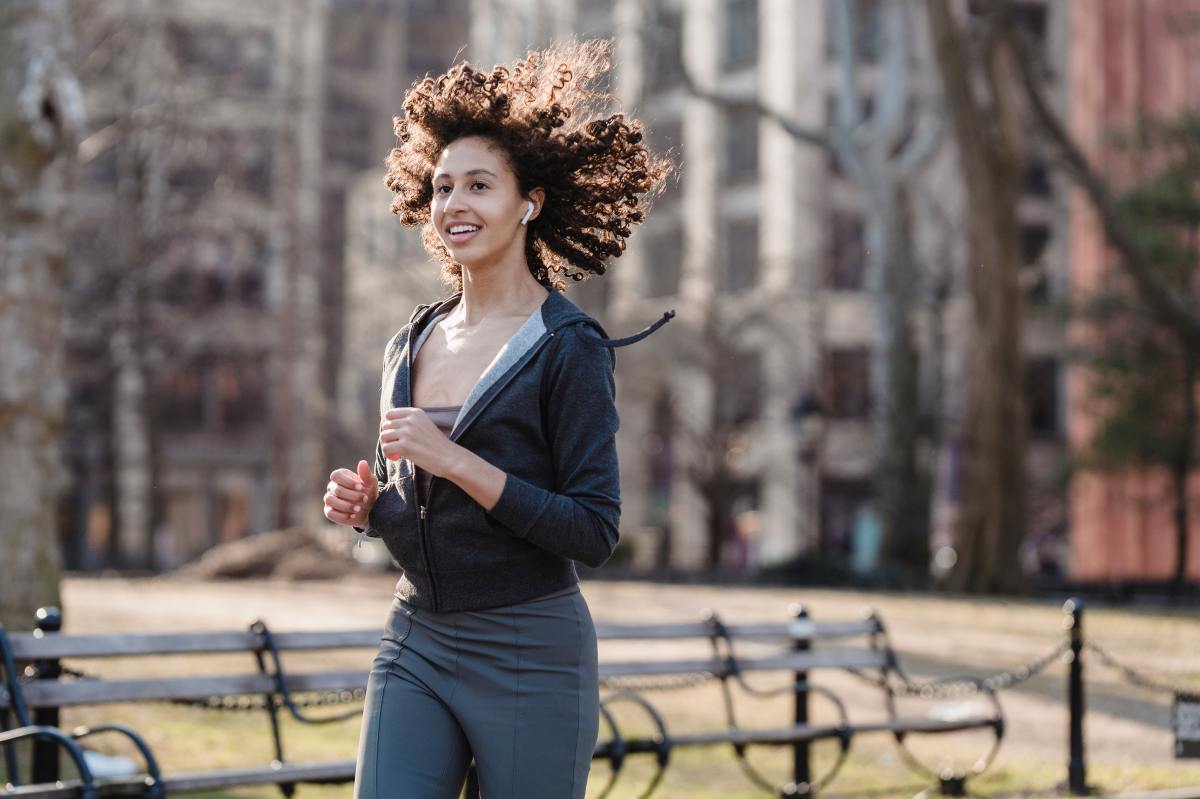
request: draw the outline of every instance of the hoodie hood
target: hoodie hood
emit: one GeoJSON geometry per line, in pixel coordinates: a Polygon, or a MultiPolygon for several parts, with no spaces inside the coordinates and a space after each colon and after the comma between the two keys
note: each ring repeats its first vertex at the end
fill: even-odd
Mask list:
{"type": "MultiPolygon", "coordinates": [[[[645,338],[672,319],[676,313],[674,309],[666,311],[658,320],[632,335],[616,339],[609,338],[600,324],[557,290],[550,289],[546,300],[540,308],[541,321],[546,331],[553,332],[571,324],[585,323],[589,329],[586,333],[604,346],[612,348],[627,346],[645,338]]],[[[435,303],[418,305],[410,319],[409,341],[420,341],[430,321],[449,311],[461,301],[462,291],[435,303]]]]}

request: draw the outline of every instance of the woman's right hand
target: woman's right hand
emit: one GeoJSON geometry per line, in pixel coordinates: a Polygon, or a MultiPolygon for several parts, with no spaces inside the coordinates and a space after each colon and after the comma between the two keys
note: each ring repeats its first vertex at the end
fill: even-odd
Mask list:
{"type": "Polygon", "coordinates": [[[360,460],[356,472],[346,468],[339,468],[331,473],[326,493],[323,498],[325,518],[334,523],[366,528],[367,524],[367,517],[378,495],[379,484],[369,464],[364,460],[360,460]]]}

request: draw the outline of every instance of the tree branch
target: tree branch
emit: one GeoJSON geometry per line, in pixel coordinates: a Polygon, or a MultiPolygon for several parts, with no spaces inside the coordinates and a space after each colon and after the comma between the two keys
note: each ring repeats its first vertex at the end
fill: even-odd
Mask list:
{"type": "Polygon", "coordinates": [[[720,106],[729,110],[750,112],[777,124],[790,136],[798,141],[823,148],[830,147],[829,137],[825,133],[804,127],[788,116],[765,105],[756,99],[740,97],[705,88],[698,85],[685,65],[681,69],[682,80],[687,92],[695,97],[720,106]]]}
{"type": "Polygon", "coordinates": [[[1091,164],[1082,149],[1049,105],[1035,69],[1041,60],[1022,35],[1013,35],[1018,76],[1035,117],[1057,152],[1060,164],[1084,191],[1098,216],[1108,241],[1120,256],[1119,263],[1134,284],[1142,298],[1164,322],[1181,335],[1194,347],[1200,348],[1200,318],[1185,300],[1160,281],[1151,260],[1138,244],[1121,216],[1115,196],[1107,181],[1091,164]]]}

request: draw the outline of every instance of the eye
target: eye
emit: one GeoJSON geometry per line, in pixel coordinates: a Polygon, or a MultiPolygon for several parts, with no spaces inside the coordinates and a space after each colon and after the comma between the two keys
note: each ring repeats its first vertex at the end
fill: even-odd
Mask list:
{"type": "Polygon", "coordinates": [[[487,184],[482,181],[475,181],[472,185],[472,189],[487,188],[487,184]]]}
{"type": "Polygon", "coordinates": [[[443,185],[435,187],[435,194],[443,193],[443,190],[448,190],[451,188],[446,185],[443,185]]]}

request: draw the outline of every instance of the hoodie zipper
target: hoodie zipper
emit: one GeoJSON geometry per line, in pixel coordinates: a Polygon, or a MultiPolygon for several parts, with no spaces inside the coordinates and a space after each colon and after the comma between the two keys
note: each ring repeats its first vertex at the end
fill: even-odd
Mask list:
{"type": "MultiPolygon", "coordinates": [[[[422,555],[430,585],[434,613],[439,610],[437,586],[431,559],[430,544],[427,527],[427,506],[421,502],[419,480],[417,479],[415,463],[409,458],[409,474],[413,482],[413,491],[418,503],[418,530],[422,551],[422,555]]],[[[411,327],[409,340],[406,344],[406,361],[407,365],[406,382],[407,398],[410,404],[412,399],[412,369],[413,365],[411,327]]]]}
{"type": "MultiPolygon", "coordinates": [[[[435,483],[440,479],[435,475],[430,476],[428,493],[422,504],[414,463],[410,462],[410,470],[414,483],[414,490],[418,503],[418,529],[422,544],[422,553],[430,583],[434,612],[438,610],[439,606],[436,582],[431,561],[431,536],[429,532],[429,509],[435,483]]],[[[555,331],[549,331],[542,339],[525,354],[520,361],[511,367],[511,374],[513,378],[555,335],[555,331]]],[[[452,431],[451,441],[456,441],[477,416],[485,404],[482,397],[458,429],[452,431]]],[[[488,402],[504,389],[509,380],[495,385],[489,395],[488,402]]],[[[412,355],[410,346],[408,353],[409,373],[409,401],[411,404],[411,373],[412,355]]]]}

